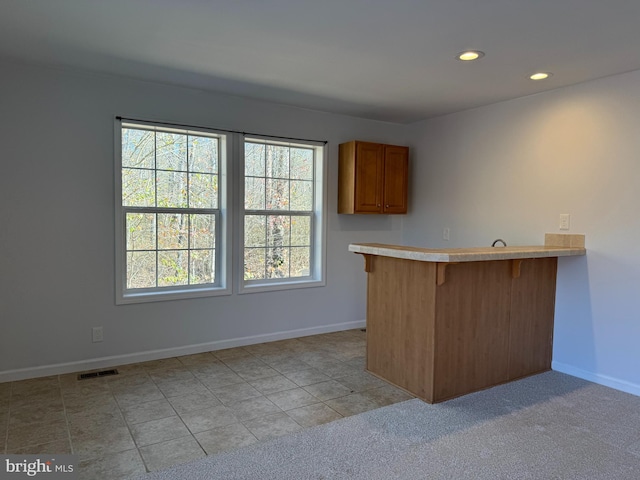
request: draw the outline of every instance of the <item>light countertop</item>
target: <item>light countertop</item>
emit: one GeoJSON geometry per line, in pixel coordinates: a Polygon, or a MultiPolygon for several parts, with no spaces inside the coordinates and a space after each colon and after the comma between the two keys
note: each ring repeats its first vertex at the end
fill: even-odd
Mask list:
{"type": "Polygon", "coordinates": [[[429,262],[459,262],[505,260],[513,259],[555,257],[586,255],[586,249],[582,246],[557,246],[551,245],[533,246],[486,247],[464,248],[434,249],[371,243],[357,243],[349,245],[349,251],[356,253],[375,255],[429,262]]]}

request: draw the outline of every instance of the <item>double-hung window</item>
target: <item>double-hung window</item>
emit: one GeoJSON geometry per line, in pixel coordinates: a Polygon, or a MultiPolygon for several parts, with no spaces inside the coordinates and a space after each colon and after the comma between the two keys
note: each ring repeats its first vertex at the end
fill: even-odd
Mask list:
{"type": "Polygon", "coordinates": [[[242,291],[277,289],[287,285],[300,287],[320,285],[323,280],[323,175],[323,149],[320,145],[282,142],[246,137],[244,142],[243,223],[243,241],[242,245],[244,264],[242,291]]]}
{"type": "Polygon", "coordinates": [[[121,304],[231,294],[233,285],[241,293],[319,286],[325,284],[325,160],[324,143],[254,136],[238,133],[160,123],[118,119],[116,125],[116,303],[121,304]]]}
{"type": "Polygon", "coordinates": [[[226,221],[224,208],[226,140],[224,135],[209,132],[159,127],[152,124],[123,122],[120,126],[120,164],[117,170],[120,206],[117,210],[117,245],[118,303],[208,295],[224,291],[224,226],[226,221]]]}

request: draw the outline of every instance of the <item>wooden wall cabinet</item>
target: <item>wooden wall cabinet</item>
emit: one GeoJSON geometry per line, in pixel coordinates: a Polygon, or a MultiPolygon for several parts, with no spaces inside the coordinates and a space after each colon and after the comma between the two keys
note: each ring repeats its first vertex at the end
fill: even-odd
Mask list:
{"type": "Polygon", "coordinates": [[[407,214],[408,180],[408,147],[357,141],[339,144],[338,214],[407,214]]]}

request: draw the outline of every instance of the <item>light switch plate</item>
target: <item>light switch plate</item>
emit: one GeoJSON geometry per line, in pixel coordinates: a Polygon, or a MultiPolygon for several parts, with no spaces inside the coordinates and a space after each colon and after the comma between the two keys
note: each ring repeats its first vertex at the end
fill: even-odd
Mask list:
{"type": "Polygon", "coordinates": [[[560,214],[560,224],[559,226],[560,230],[569,230],[570,228],[570,214],[560,214]]]}

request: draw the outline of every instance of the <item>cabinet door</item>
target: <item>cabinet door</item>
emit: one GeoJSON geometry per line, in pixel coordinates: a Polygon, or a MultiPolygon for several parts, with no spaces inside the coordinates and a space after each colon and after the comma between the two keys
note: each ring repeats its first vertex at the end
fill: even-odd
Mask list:
{"type": "Polygon", "coordinates": [[[437,287],[435,337],[434,402],[442,401],[508,381],[508,372],[512,262],[508,260],[493,261],[463,262],[456,264],[449,264],[446,268],[446,281],[437,287]]]}
{"type": "Polygon", "coordinates": [[[512,287],[509,362],[509,380],[515,379],[549,370],[551,370],[553,331],[555,304],[557,257],[549,258],[523,259],[520,266],[519,276],[513,279],[512,287]]]}
{"type": "Polygon", "coordinates": [[[355,213],[382,213],[382,196],[384,156],[384,146],[380,144],[361,142],[356,143],[355,190],[355,213]]]}
{"type": "Polygon", "coordinates": [[[408,172],[408,147],[393,146],[385,145],[384,166],[383,213],[397,214],[407,213],[407,194],[408,172]]]}

